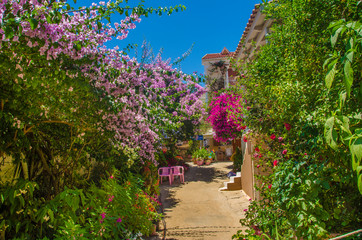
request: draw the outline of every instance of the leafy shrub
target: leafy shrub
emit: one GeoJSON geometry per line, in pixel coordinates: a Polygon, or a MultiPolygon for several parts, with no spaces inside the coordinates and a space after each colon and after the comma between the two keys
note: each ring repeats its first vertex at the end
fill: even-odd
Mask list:
{"type": "Polygon", "coordinates": [[[117,180],[118,174],[114,174],[108,179],[102,180],[100,188],[93,184],[90,188],[85,190],[77,189],[66,189],[50,201],[34,197],[37,187],[35,183],[24,181],[20,181],[13,187],[6,190],[1,196],[2,205],[1,210],[1,230],[7,239],[17,238],[24,239],[39,239],[45,237],[52,239],[117,239],[136,238],[149,235],[153,229],[153,221],[159,219],[159,215],[155,209],[158,205],[157,196],[152,196],[142,190],[143,182],[137,177],[130,176],[129,181],[124,184],[119,185],[117,180]]]}
{"type": "Polygon", "coordinates": [[[254,157],[256,171],[260,173],[257,179],[257,188],[262,198],[252,202],[242,223],[250,228],[249,232],[236,234],[235,239],[262,239],[264,234],[276,239],[278,233],[285,238],[323,239],[333,232],[347,232],[360,228],[362,221],[361,208],[362,196],[357,189],[358,177],[362,176],[358,168],[361,155],[359,149],[361,121],[360,117],[361,99],[360,94],[361,74],[353,74],[353,81],[350,74],[361,70],[359,48],[350,46],[360,38],[359,25],[355,24],[352,30],[352,23],[361,18],[360,4],[357,0],[343,1],[312,0],[307,2],[300,0],[282,0],[265,4],[263,8],[266,15],[274,21],[271,32],[267,35],[268,44],[261,47],[259,52],[255,52],[253,60],[245,64],[236,65],[240,74],[239,85],[233,89],[237,93],[242,89],[243,97],[247,100],[249,111],[244,110],[246,124],[252,129],[255,142],[254,157]],[[326,69],[322,66],[327,58],[326,69]],[[244,78],[242,73],[247,73],[244,78]]]}
{"type": "Polygon", "coordinates": [[[243,163],[243,157],[241,148],[237,147],[235,152],[233,153],[231,157],[231,161],[233,161],[233,170],[238,171],[242,170],[241,169],[241,167],[243,163]]]}

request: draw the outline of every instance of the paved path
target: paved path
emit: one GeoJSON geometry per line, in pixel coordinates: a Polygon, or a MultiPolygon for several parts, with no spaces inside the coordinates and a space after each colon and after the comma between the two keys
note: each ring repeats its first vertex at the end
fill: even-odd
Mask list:
{"type": "MultiPolygon", "coordinates": [[[[174,239],[179,240],[224,240],[231,239],[233,234],[242,228],[239,222],[240,218],[245,214],[243,210],[247,208],[249,203],[249,197],[242,191],[238,191],[218,192],[219,187],[223,186],[223,182],[228,180],[226,175],[232,168],[232,162],[220,162],[205,166],[198,167],[190,163],[191,167],[185,176],[185,184],[179,184],[178,178],[171,187],[166,180],[161,186],[161,200],[163,204],[166,224],[166,240],[174,239]]],[[[159,232],[160,240],[164,235],[159,232]]]]}

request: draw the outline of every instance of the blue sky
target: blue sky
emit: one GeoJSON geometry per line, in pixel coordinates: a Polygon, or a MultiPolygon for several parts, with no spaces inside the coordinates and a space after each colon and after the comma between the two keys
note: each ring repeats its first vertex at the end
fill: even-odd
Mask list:
{"type": "MultiPolygon", "coordinates": [[[[124,40],[116,40],[111,44],[118,45],[121,49],[130,43],[136,43],[141,46],[144,40],[149,42],[155,53],[163,47],[163,58],[174,60],[179,57],[189,49],[193,43],[195,44],[191,53],[182,64],[182,71],[189,74],[195,72],[204,74],[204,69],[201,63],[201,58],[208,53],[220,53],[225,46],[230,51],[235,51],[255,4],[262,2],[259,0],[177,0],[146,0],[147,6],[157,7],[162,6],[173,6],[181,4],[187,7],[186,11],[180,12],[175,12],[169,16],[167,15],[160,16],[156,15],[152,15],[147,18],[143,17],[141,23],[138,23],[136,29],[130,31],[128,38],[124,40]]],[[[78,5],[84,3],[88,4],[94,1],[84,0],[78,1],[78,5]]],[[[134,0],[129,2],[139,2],[134,0]]]]}

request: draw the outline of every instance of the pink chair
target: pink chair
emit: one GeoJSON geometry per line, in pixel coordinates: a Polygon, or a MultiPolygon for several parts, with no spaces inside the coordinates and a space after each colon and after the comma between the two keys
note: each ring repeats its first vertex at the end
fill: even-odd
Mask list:
{"type": "Polygon", "coordinates": [[[162,183],[162,178],[164,177],[168,177],[169,179],[170,185],[172,185],[172,171],[170,167],[160,167],[158,170],[158,174],[161,180],[161,185],[162,183]]]}
{"type": "Polygon", "coordinates": [[[173,166],[172,168],[171,166],[172,172],[172,181],[174,181],[174,176],[179,176],[180,182],[183,183],[184,183],[184,167],[182,166],[173,166]]]}

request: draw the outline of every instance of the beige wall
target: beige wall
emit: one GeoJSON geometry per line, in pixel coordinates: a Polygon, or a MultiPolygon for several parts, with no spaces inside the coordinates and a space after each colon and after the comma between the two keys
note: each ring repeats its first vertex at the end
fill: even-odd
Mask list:
{"type": "Polygon", "coordinates": [[[241,168],[241,176],[242,188],[245,193],[252,199],[255,200],[254,178],[254,165],[252,157],[252,146],[251,142],[247,142],[247,143],[242,142],[242,149],[245,149],[244,158],[243,164],[241,168]]]}
{"type": "MultiPolygon", "coordinates": [[[[241,171],[242,188],[247,195],[253,200],[257,200],[259,201],[261,199],[260,192],[256,190],[254,186],[257,185],[255,186],[261,187],[263,183],[262,180],[258,180],[254,177],[257,176],[266,176],[271,174],[272,172],[272,168],[267,169],[263,168],[263,170],[260,169],[262,168],[256,168],[253,159],[254,152],[253,149],[255,145],[253,143],[253,139],[248,139],[247,143],[242,142],[241,144],[244,155],[244,159],[241,171]]],[[[262,148],[266,149],[268,148],[265,144],[262,148]]]]}

